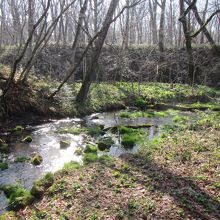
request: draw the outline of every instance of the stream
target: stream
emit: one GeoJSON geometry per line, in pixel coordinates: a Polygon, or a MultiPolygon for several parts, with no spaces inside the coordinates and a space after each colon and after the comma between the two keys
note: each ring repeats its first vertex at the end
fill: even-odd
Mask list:
{"type": "MultiPolygon", "coordinates": [[[[161,130],[160,127],[164,125],[171,124],[173,115],[172,114],[164,117],[141,117],[133,119],[127,118],[122,118],[118,117],[118,112],[111,112],[109,113],[99,113],[93,114],[82,119],[76,118],[68,118],[60,120],[52,120],[48,123],[44,123],[36,126],[27,126],[26,129],[27,134],[32,136],[33,139],[31,143],[24,143],[17,139],[13,140],[10,144],[11,152],[6,158],[2,158],[8,163],[9,168],[0,172],[0,185],[18,183],[23,184],[25,188],[30,189],[34,181],[40,178],[48,172],[54,172],[62,168],[66,162],[75,161],[82,163],[82,156],[78,156],[73,153],[79,147],[85,148],[87,141],[95,142],[95,139],[83,133],[75,135],[73,134],[61,134],[56,131],[59,129],[85,126],[89,127],[97,124],[104,125],[104,128],[115,126],[122,126],[146,124],[152,124],[151,128],[145,128],[149,131],[146,134],[146,141],[160,134],[161,130]],[[29,162],[16,163],[14,158],[21,156],[26,156],[30,157],[34,153],[38,153],[43,157],[43,161],[40,165],[36,166],[33,165],[29,162]],[[69,147],[65,148],[60,148],[60,140],[67,140],[71,143],[69,147]]],[[[117,136],[108,131],[104,134],[113,137],[114,143],[109,150],[109,155],[117,157],[125,153],[134,153],[138,151],[138,146],[135,146],[131,149],[125,149],[120,145],[120,141],[117,136]]],[[[0,214],[5,211],[5,207],[7,207],[7,200],[3,193],[0,192],[0,214]]],[[[187,112],[178,114],[190,115],[193,113],[187,112]]]]}

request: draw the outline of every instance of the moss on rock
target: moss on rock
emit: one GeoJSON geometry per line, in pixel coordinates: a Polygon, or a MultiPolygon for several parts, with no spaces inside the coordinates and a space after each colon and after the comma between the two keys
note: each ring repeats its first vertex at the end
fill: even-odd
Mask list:
{"type": "Polygon", "coordinates": [[[31,163],[34,165],[40,165],[41,164],[43,160],[42,156],[36,153],[36,155],[35,153],[31,159],[31,163]]]}
{"type": "Polygon", "coordinates": [[[71,144],[71,142],[67,140],[61,140],[60,143],[60,148],[66,148],[70,146],[71,144]]]}
{"type": "Polygon", "coordinates": [[[109,151],[110,147],[114,144],[114,142],[111,137],[105,137],[101,138],[98,142],[98,149],[102,151],[106,150],[107,148],[109,151]]]}
{"type": "Polygon", "coordinates": [[[97,147],[89,144],[87,144],[84,150],[84,153],[97,153],[97,147]]]}
{"type": "Polygon", "coordinates": [[[22,142],[31,143],[33,139],[32,138],[31,136],[26,136],[23,140],[22,138],[22,142]]]}
{"type": "Polygon", "coordinates": [[[1,139],[0,140],[0,153],[9,153],[10,152],[8,144],[6,143],[1,139]]]}
{"type": "Polygon", "coordinates": [[[0,170],[4,170],[8,169],[8,164],[4,162],[0,162],[0,170]]]}
{"type": "Polygon", "coordinates": [[[75,155],[79,156],[83,154],[83,149],[80,147],[79,147],[75,150],[74,154],[75,152],[75,155]]]}
{"type": "Polygon", "coordinates": [[[3,190],[5,194],[8,199],[9,207],[9,209],[13,210],[17,210],[26,206],[32,202],[33,201],[33,197],[29,191],[25,190],[22,186],[18,185],[13,185],[9,184],[2,187],[2,191],[3,190]]]}
{"type": "Polygon", "coordinates": [[[42,179],[35,181],[32,187],[30,192],[34,197],[39,198],[44,194],[45,190],[51,186],[54,182],[54,174],[52,173],[47,173],[42,179]]]}

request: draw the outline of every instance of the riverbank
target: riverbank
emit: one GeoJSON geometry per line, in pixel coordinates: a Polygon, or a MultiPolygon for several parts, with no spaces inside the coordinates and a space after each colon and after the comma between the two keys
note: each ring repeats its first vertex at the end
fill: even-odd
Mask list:
{"type": "MultiPolygon", "coordinates": [[[[35,115],[43,117],[58,118],[80,116],[84,116],[95,112],[99,112],[117,110],[130,107],[143,109],[155,107],[157,110],[164,107],[160,104],[167,103],[173,105],[180,103],[183,104],[187,104],[189,108],[199,109],[203,107],[208,108],[219,107],[219,101],[220,93],[218,89],[208,87],[199,85],[195,85],[194,87],[184,84],[152,83],[140,83],[142,84],[126,82],[98,83],[92,83],[88,99],[84,106],[76,107],[75,98],[82,83],[69,84],[64,86],[58,94],[52,99],[47,98],[58,87],[59,83],[49,77],[47,78],[40,76],[30,76],[30,78],[27,85],[12,84],[10,89],[5,98],[2,102],[0,107],[0,127],[4,127],[3,122],[4,120],[12,118],[11,122],[13,121],[13,117],[25,117],[25,115],[32,115],[33,120],[35,115]],[[194,104],[194,106],[190,106],[190,104],[194,104]]],[[[8,67],[1,65],[0,70],[0,88],[4,88],[6,80],[10,71],[8,67]]]]}
{"type": "Polygon", "coordinates": [[[32,204],[15,213],[8,213],[0,217],[0,219],[88,219],[149,219],[153,218],[160,219],[184,219],[188,218],[201,219],[219,219],[220,215],[220,194],[219,177],[220,169],[219,165],[220,123],[220,116],[218,112],[211,112],[199,112],[198,116],[192,121],[190,118],[174,116],[172,124],[163,127],[163,132],[157,137],[143,143],[139,151],[135,154],[125,154],[118,158],[106,156],[97,157],[97,150],[94,148],[87,149],[84,155],[84,162],[88,165],[80,166],[75,163],[67,165],[60,171],[55,174],[54,181],[50,186],[45,188],[44,196],[42,196],[32,204]]]}

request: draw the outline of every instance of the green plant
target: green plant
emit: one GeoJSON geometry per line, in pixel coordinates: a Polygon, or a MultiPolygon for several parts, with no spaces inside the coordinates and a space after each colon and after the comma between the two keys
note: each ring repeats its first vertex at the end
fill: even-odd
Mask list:
{"type": "Polygon", "coordinates": [[[5,185],[7,186],[3,186],[3,190],[5,194],[8,199],[9,207],[12,210],[17,210],[26,206],[32,202],[33,201],[33,197],[29,191],[25,190],[22,186],[18,185],[5,185]]]}
{"type": "Polygon", "coordinates": [[[136,98],[134,102],[134,105],[139,108],[141,109],[145,109],[147,107],[147,103],[144,99],[139,97],[140,98],[136,98]]]}
{"type": "Polygon", "coordinates": [[[68,172],[76,169],[80,169],[81,167],[81,166],[78,162],[72,161],[68,163],[65,163],[63,168],[62,169],[63,172],[68,172]]]}
{"type": "Polygon", "coordinates": [[[126,148],[132,148],[140,139],[139,135],[135,134],[129,135],[130,134],[126,134],[122,136],[122,139],[121,144],[126,148]]]}
{"type": "Polygon", "coordinates": [[[120,176],[121,175],[119,171],[113,170],[112,172],[112,176],[116,178],[119,178],[120,176]]]}
{"type": "Polygon", "coordinates": [[[98,159],[97,153],[85,153],[83,157],[83,162],[85,165],[96,162],[98,159]]]}
{"type": "Polygon", "coordinates": [[[28,143],[32,142],[32,137],[30,136],[26,136],[23,140],[22,138],[22,142],[24,142],[28,143]]]}
{"type": "Polygon", "coordinates": [[[37,197],[41,197],[48,187],[49,188],[54,182],[54,174],[52,173],[47,173],[44,177],[34,182],[33,186],[32,187],[30,192],[33,196],[39,198],[37,197]]]}
{"type": "Polygon", "coordinates": [[[8,164],[4,162],[0,162],[0,170],[4,170],[8,169],[8,164]]]}
{"type": "Polygon", "coordinates": [[[87,144],[84,150],[84,153],[97,153],[97,147],[89,144],[87,144]]]}
{"type": "Polygon", "coordinates": [[[18,156],[17,158],[16,156],[15,162],[17,163],[21,163],[25,162],[30,161],[31,158],[30,158],[26,156],[18,156]]]}
{"type": "Polygon", "coordinates": [[[89,127],[88,130],[88,134],[94,137],[96,137],[102,134],[104,134],[103,129],[104,127],[101,125],[94,125],[96,126],[89,127]]]}

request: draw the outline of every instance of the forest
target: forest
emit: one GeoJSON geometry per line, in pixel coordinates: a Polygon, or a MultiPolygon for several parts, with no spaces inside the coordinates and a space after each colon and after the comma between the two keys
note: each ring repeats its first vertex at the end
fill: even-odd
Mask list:
{"type": "Polygon", "coordinates": [[[78,220],[119,219],[130,220],[171,219],[176,220],[189,219],[220,220],[220,0],[0,0],[0,220],[78,220]]]}

